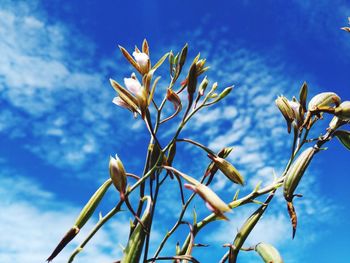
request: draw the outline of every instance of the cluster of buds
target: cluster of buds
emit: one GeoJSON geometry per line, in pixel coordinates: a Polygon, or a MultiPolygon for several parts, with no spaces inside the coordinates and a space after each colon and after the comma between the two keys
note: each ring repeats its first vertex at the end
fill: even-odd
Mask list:
{"type": "Polygon", "coordinates": [[[288,133],[290,133],[291,132],[292,124],[297,128],[301,127],[304,121],[304,115],[306,111],[306,104],[307,94],[308,90],[306,82],[304,82],[300,89],[300,91],[299,102],[294,96],[292,100],[288,100],[287,98],[283,96],[279,96],[275,101],[275,103],[285,119],[287,123],[288,133]]]}
{"type": "Polygon", "coordinates": [[[169,54],[165,54],[152,68],[149,53],[149,47],[147,41],[144,40],[141,51],[136,47],[131,56],[127,50],[119,45],[119,47],[122,53],[128,61],[141,75],[142,79],[142,84],[138,79],[135,73],[132,73],[130,78],[124,78],[124,87],[113,79],[110,79],[110,83],[117,93],[118,95],[113,99],[113,103],[119,106],[127,109],[134,113],[135,118],[139,113],[145,119],[147,109],[153,98],[154,91],[159,78],[156,79],[151,87],[152,78],[155,71],[164,61],[169,54]]]}

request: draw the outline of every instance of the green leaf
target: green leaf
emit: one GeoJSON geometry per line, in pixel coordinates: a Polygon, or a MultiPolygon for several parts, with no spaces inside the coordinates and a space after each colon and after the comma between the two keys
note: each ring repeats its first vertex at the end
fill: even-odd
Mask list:
{"type": "Polygon", "coordinates": [[[350,150],[350,133],[349,131],[341,130],[337,130],[334,134],[345,147],[349,150],[350,150]]]}
{"type": "Polygon", "coordinates": [[[159,66],[160,67],[167,57],[168,57],[169,53],[166,53],[166,54],[162,56],[159,60],[152,68],[152,70],[156,70],[159,66]]]}

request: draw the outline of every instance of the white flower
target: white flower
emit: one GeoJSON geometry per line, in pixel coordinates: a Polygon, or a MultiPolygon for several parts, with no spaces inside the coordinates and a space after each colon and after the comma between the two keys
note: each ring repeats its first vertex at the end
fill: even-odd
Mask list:
{"type": "Polygon", "coordinates": [[[288,102],[290,106],[293,110],[296,116],[297,115],[299,114],[300,104],[298,102],[292,101],[288,101],[288,102]]]}
{"type": "Polygon", "coordinates": [[[124,83],[127,89],[131,91],[133,94],[137,95],[141,93],[141,89],[142,89],[140,82],[138,81],[134,75],[133,74],[131,78],[124,78],[124,83]]]}
{"type": "Polygon", "coordinates": [[[148,65],[149,57],[146,53],[141,52],[137,52],[135,51],[134,50],[133,55],[138,65],[143,69],[147,69],[148,65]]]}
{"type": "Polygon", "coordinates": [[[129,105],[118,96],[119,97],[114,97],[112,102],[118,106],[126,108],[130,108],[129,105]]]}

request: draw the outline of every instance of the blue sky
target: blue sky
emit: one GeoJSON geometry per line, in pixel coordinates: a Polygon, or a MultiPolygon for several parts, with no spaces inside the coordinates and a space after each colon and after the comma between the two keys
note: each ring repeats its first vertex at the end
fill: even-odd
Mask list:
{"type": "MultiPolygon", "coordinates": [[[[284,121],[273,103],[277,95],[296,96],[303,81],[308,81],[311,96],[323,91],[335,91],[345,100],[350,99],[350,80],[348,76],[350,56],[350,34],[338,29],[347,25],[350,8],[345,1],[319,1],[315,4],[309,4],[304,1],[203,1],[141,1],[52,1],[2,1],[0,9],[0,206],[0,262],[42,262],[73,222],[80,209],[101,182],[108,178],[108,157],[118,153],[128,170],[137,174],[141,172],[147,141],[147,133],[140,120],[134,120],[128,112],[114,106],[111,102],[115,94],[109,84],[110,77],[120,81],[132,71],[117,50],[118,43],[131,50],[145,38],[149,41],[153,60],[171,49],[178,51],[186,42],[190,46],[189,56],[193,57],[200,52],[212,69],[207,73],[210,80],[219,82],[219,87],[224,88],[233,84],[235,88],[226,101],[198,115],[184,132],[184,136],[196,139],[216,150],[229,144],[236,148],[229,158],[244,174],[248,182],[245,191],[249,192],[260,179],[267,184],[272,178],[272,169],[280,173],[288,157],[290,140],[287,134],[284,121]]],[[[283,200],[280,196],[272,203],[271,208],[247,242],[251,244],[261,241],[270,242],[278,248],[287,262],[346,262],[350,231],[349,226],[348,162],[350,153],[336,141],[331,141],[328,150],[316,157],[298,190],[305,195],[296,204],[300,222],[296,238],[291,241],[291,229],[283,200]]],[[[112,220],[96,237],[77,258],[77,262],[111,262],[121,255],[120,244],[125,246],[129,216],[125,213],[112,220]]],[[[221,245],[232,240],[237,229],[255,207],[251,206],[231,214],[229,222],[219,222],[212,225],[206,233],[198,236],[198,242],[211,244],[209,251],[197,248],[193,254],[202,262],[213,262],[225,252],[221,245]]],[[[156,221],[157,228],[153,237],[155,246],[175,219],[178,196],[174,182],[169,182],[159,203],[161,220],[156,221]]],[[[196,178],[199,167],[205,167],[206,156],[195,148],[182,146],[176,165],[196,178]],[[190,157],[192,166],[185,164],[190,157]]],[[[213,182],[213,188],[228,202],[238,187],[230,185],[220,173],[213,182]]],[[[55,262],[63,262],[96,221],[96,216],[55,262]]],[[[117,197],[111,190],[101,208],[102,212],[113,206],[117,197]]],[[[259,258],[253,253],[241,252],[241,262],[259,262],[259,258]]],[[[201,219],[209,212],[198,199],[195,206],[201,219]]],[[[175,127],[171,124],[162,131],[164,143],[175,127]]],[[[327,118],[312,136],[318,136],[327,124],[327,118]]],[[[163,75],[159,91],[165,92],[166,75],[163,75]]],[[[177,235],[166,252],[173,253],[177,235]]]]}

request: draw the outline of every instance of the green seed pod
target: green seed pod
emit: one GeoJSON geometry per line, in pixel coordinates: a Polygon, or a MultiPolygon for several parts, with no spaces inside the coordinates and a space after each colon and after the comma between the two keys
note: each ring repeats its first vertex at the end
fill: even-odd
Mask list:
{"type": "MultiPolygon", "coordinates": [[[[208,166],[205,173],[205,177],[210,176],[208,175],[212,176],[217,172],[218,168],[213,161],[208,165],[208,166]]],[[[233,148],[234,147],[224,147],[217,155],[222,158],[227,158],[230,153],[232,152],[233,148]]]]}
{"type": "Polygon", "coordinates": [[[180,55],[179,56],[179,65],[181,69],[184,64],[186,60],[188,51],[188,45],[187,42],[181,51],[180,55]]]}
{"type": "Polygon", "coordinates": [[[189,96],[193,96],[196,90],[197,80],[196,71],[197,65],[194,63],[193,63],[190,68],[188,76],[188,83],[187,88],[189,96]]]}
{"type": "Polygon", "coordinates": [[[226,177],[233,182],[237,184],[244,185],[244,179],[233,165],[223,158],[209,154],[208,156],[215,164],[226,177]]]}
{"type": "Polygon", "coordinates": [[[289,202],[291,202],[294,196],[294,192],[300,181],[304,173],[311,161],[316,151],[313,147],[309,147],[300,154],[299,156],[293,163],[289,169],[286,175],[284,182],[284,195],[285,199],[289,202]]]}
{"type": "Polygon", "coordinates": [[[235,238],[233,244],[234,249],[233,249],[230,262],[236,262],[237,256],[239,251],[243,245],[245,241],[257,223],[260,219],[264,212],[267,206],[261,206],[248,218],[240,229],[235,238]]]}
{"type": "Polygon", "coordinates": [[[341,100],[339,96],[335,93],[331,92],[324,92],[319,94],[318,94],[311,99],[308,105],[308,111],[312,112],[318,110],[318,108],[323,107],[331,106],[334,105],[338,106],[339,105],[341,100]]]}
{"type": "MultiPolygon", "coordinates": [[[[122,257],[121,263],[139,263],[143,248],[146,235],[145,229],[144,229],[140,223],[138,223],[135,228],[130,237],[127,245],[125,249],[124,250],[123,259],[122,257]]],[[[144,226],[147,226],[149,222],[151,215],[151,199],[149,196],[145,196],[143,200],[147,200],[147,205],[142,217],[141,220],[144,226]]]]}
{"type": "Polygon", "coordinates": [[[306,111],[306,104],[308,91],[308,87],[306,82],[304,82],[300,89],[299,97],[299,101],[301,105],[304,112],[306,111]]]}
{"type": "Polygon", "coordinates": [[[110,156],[109,169],[110,177],[114,185],[119,192],[120,192],[121,196],[123,196],[125,192],[127,181],[126,173],[123,165],[121,161],[118,157],[117,154],[115,158],[111,157],[110,156]]]}
{"type": "Polygon", "coordinates": [[[233,87],[228,87],[224,89],[218,96],[215,100],[215,104],[216,103],[223,99],[232,91],[233,87]]]}
{"type": "Polygon", "coordinates": [[[344,120],[350,120],[350,101],[343,101],[339,106],[335,108],[335,115],[344,120]]]}
{"type": "Polygon", "coordinates": [[[277,249],[271,245],[266,243],[260,243],[255,246],[255,250],[261,257],[265,263],[283,263],[283,260],[277,249]]]}
{"type": "Polygon", "coordinates": [[[80,230],[90,218],[96,209],[101,200],[108,189],[112,182],[111,179],[109,179],[103,183],[93,195],[81,211],[75,222],[74,226],[68,231],[59,243],[47,260],[48,261],[52,261],[69,242],[78,234],[80,230]]]}
{"type": "Polygon", "coordinates": [[[341,130],[337,130],[334,134],[345,147],[350,150],[350,133],[349,131],[341,130]]]}

